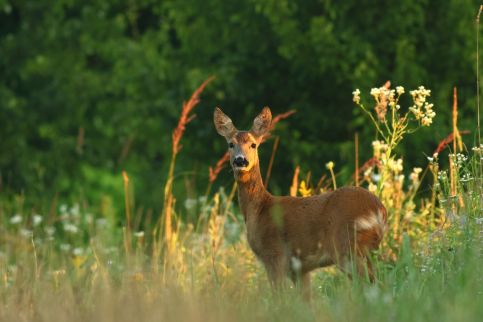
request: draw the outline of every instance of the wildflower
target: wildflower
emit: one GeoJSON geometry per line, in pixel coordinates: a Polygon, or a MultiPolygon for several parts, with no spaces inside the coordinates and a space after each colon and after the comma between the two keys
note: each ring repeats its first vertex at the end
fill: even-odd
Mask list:
{"type": "Polygon", "coordinates": [[[334,167],[334,162],[330,161],[331,162],[326,163],[326,167],[328,170],[332,170],[334,167]]]}
{"type": "Polygon", "coordinates": [[[381,91],[379,88],[372,88],[370,92],[371,95],[374,96],[375,99],[378,100],[379,100],[379,98],[381,91]]]}
{"type": "Polygon", "coordinates": [[[418,167],[415,167],[410,175],[410,180],[415,184],[419,182],[419,175],[422,171],[422,169],[418,167]]]}
{"type": "Polygon", "coordinates": [[[302,180],[300,184],[299,191],[302,196],[302,197],[306,197],[312,195],[312,190],[309,186],[308,188],[304,180],[302,180]]]}
{"type": "Polygon", "coordinates": [[[389,101],[393,102],[395,99],[395,90],[390,90],[388,96],[389,101]]]}
{"type": "Polygon", "coordinates": [[[32,217],[32,220],[33,226],[37,226],[42,222],[43,218],[42,216],[38,214],[34,214],[32,217]]]}
{"type": "Polygon", "coordinates": [[[86,223],[88,223],[90,226],[93,222],[93,220],[94,216],[92,214],[88,213],[85,215],[85,219],[86,223]]]}
{"type": "Polygon", "coordinates": [[[135,232],[134,235],[135,237],[140,238],[144,237],[144,231],[138,231],[140,232],[135,232]]]}
{"type": "Polygon", "coordinates": [[[356,90],[352,92],[353,96],[353,101],[357,104],[361,103],[360,102],[360,91],[361,90],[357,89],[356,90]]]}
{"type": "Polygon", "coordinates": [[[404,87],[400,86],[397,86],[396,89],[397,94],[400,95],[401,95],[405,93],[404,87]]]}
{"type": "Polygon", "coordinates": [[[423,117],[421,122],[423,126],[428,126],[432,123],[432,119],[428,117],[423,117]]]}
{"type": "Polygon", "coordinates": [[[20,232],[19,230],[21,236],[25,238],[31,238],[33,236],[33,232],[30,230],[22,228],[21,230],[20,228],[20,232]]]}
{"type": "Polygon", "coordinates": [[[372,167],[368,167],[364,172],[364,174],[363,174],[365,179],[369,179],[371,174],[373,170],[373,168],[372,167]]]}
{"type": "Polygon", "coordinates": [[[51,226],[48,226],[44,228],[45,231],[48,236],[52,236],[55,232],[55,227],[51,226]]]}
{"type": "Polygon", "coordinates": [[[61,252],[62,251],[66,252],[69,251],[71,249],[71,245],[70,244],[66,244],[64,243],[60,245],[61,252]]]}
{"type": "Polygon", "coordinates": [[[374,173],[371,178],[373,182],[379,182],[381,177],[380,174],[374,173]]]}
{"type": "Polygon", "coordinates": [[[369,183],[368,190],[373,193],[375,193],[377,189],[377,186],[372,183],[369,183]]]}
{"type": "Polygon", "coordinates": [[[381,156],[381,152],[386,151],[388,147],[389,146],[382,141],[376,140],[372,142],[372,144],[374,152],[374,156],[379,159],[382,155],[381,156]]]}
{"type": "Polygon", "coordinates": [[[21,223],[22,221],[22,216],[18,214],[15,214],[14,216],[10,218],[10,223],[15,225],[21,223]]]}
{"type": "Polygon", "coordinates": [[[389,164],[388,165],[391,170],[395,173],[398,173],[402,171],[403,169],[403,161],[401,158],[397,160],[390,159],[392,160],[389,160],[389,164]]]}
{"type": "Polygon", "coordinates": [[[77,256],[81,256],[84,252],[85,251],[81,248],[78,247],[74,248],[72,252],[73,254],[73,255],[77,256]]]}
{"type": "Polygon", "coordinates": [[[196,206],[197,202],[197,200],[195,199],[187,198],[184,203],[184,205],[187,210],[191,210],[192,209],[196,206]]]}
{"type": "Polygon", "coordinates": [[[412,107],[409,108],[409,109],[414,115],[417,120],[421,119],[424,115],[424,113],[418,108],[414,106],[412,107]]]}
{"type": "Polygon", "coordinates": [[[63,227],[65,231],[73,234],[76,234],[78,231],[79,230],[78,227],[73,224],[69,223],[64,223],[63,227]]]}
{"type": "Polygon", "coordinates": [[[79,204],[75,204],[70,210],[71,215],[74,217],[79,217],[80,213],[80,208],[79,204]]]}
{"type": "Polygon", "coordinates": [[[69,207],[65,204],[61,204],[59,207],[59,211],[61,214],[65,214],[67,212],[68,208],[69,207]]]}
{"type": "Polygon", "coordinates": [[[105,227],[107,224],[107,220],[104,218],[100,218],[96,219],[96,226],[101,227],[105,227]]]}
{"type": "Polygon", "coordinates": [[[59,270],[55,270],[51,272],[52,275],[56,277],[61,276],[66,274],[66,270],[65,269],[61,269],[59,270]]]}
{"type": "Polygon", "coordinates": [[[427,102],[427,97],[430,97],[431,91],[424,88],[424,86],[420,86],[417,90],[410,91],[411,97],[412,95],[414,105],[409,108],[409,109],[414,115],[417,120],[421,120],[421,124],[424,126],[428,126],[432,123],[432,119],[437,115],[432,109],[434,104],[427,102]]]}

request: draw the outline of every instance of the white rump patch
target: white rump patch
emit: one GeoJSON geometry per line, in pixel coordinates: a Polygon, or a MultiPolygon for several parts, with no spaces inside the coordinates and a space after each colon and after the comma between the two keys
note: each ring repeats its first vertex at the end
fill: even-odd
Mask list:
{"type": "Polygon", "coordinates": [[[371,213],[371,215],[367,217],[361,217],[355,220],[355,224],[356,230],[368,230],[373,228],[376,226],[384,226],[383,213],[379,210],[378,209],[377,213],[371,213]]]}

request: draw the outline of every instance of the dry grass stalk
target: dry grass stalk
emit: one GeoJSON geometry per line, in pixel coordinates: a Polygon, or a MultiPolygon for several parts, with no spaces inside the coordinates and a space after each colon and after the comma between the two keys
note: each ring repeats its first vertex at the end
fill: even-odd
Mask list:
{"type": "Polygon", "coordinates": [[[200,99],[199,97],[205,88],[214,78],[214,76],[212,76],[207,79],[194,91],[192,95],[188,101],[183,103],[183,105],[180,117],[178,121],[178,124],[172,134],[172,151],[173,155],[178,153],[182,146],[178,145],[181,139],[186,128],[186,125],[190,122],[195,118],[195,114],[190,114],[196,105],[199,103],[200,99]]]}
{"type": "Polygon", "coordinates": [[[457,95],[457,91],[456,87],[454,87],[453,96],[453,113],[452,117],[453,125],[453,139],[454,137],[453,144],[453,150],[455,154],[458,146],[460,152],[463,151],[463,146],[461,136],[457,126],[458,112],[457,95]]]}
{"type": "Polygon", "coordinates": [[[131,211],[129,191],[129,178],[126,172],[127,171],[122,171],[123,181],[124,186],[125,204],[126,223],[125,234],[124,239],[125,237],[125,244],[126,252],[128,255],[131,251],[131,211]]]}
{"type": "Polygon", "coordinates": [[[274,143],[273,147],[272,152],[267,170],[266,177],[265,175],[265,180],[264,184],[265,188],[267,188],[274,160],[274,157],[278,147],[279,141],[279,137],[277,136],[274,143]]]}
{"type": "MultiPolygon", "coordinates": [[[[439,142],[439,143],[433,154],[438,154],[442,152],[447,146],[453,142],[454,138],[454,137],[453,133],[450,133],[449,135],[439,142]]],[[[467,130],[462,130],[458,132],[460,136],[469,134],[471,132],[467,130]]]]}
{"type": "Polygon", "coordinates": [[[359,139],[357,131],[355,134],[355,176],[354,174],[355,180],[355,186],[359,186],[359,139]]]}
{"type": "Polygon", "coordinates": [[[210,166],[209,169],[209,182],[212,183],[214,182],[221,171],[224,167],[226,162],[228,162],[229,158],[229,154],[230,153],[226,152],[225,153],[217,162],[214,168],[210,166]]]}
{"type": "MultiPolygon", "coordinates": [[[[186,128],[186,126],[190,121],[194,119],[195,115],[191,114],[191,113],[200,100],[200,95],[208,84],[210,82],[214,79],[213,75],[203,82],[193,93],[188,101],[183,103],[181,114],[177,125],[172,134],[172,154],[165,187],[164,192],[163,214],[160,218],[164,218],[164,224],[165,240],[169,246],[173,244],[170,242],[172,235],[172,210],[174,199],[172,195],[172,189],[176,157],[181,148],[180,144],[179,144],[186,128]]],[[[160,225],[163,223],[160,220],[160,225]]]]}
{"type": "Polygon", "coordinates": [[[294,114],[295,112],[296,114],[296,110],[288,110],[290,111],[276,115],[272,120],[270,127],[270,131],[273,131],[275,128],[276,124],[294,114]]]}
{"type": "MultiPolygon", "coordinates": [[[[453,104],[452,115],[453,137],[453,155],[449,155],[450,169],[450,187],[452,196],[457,196],[457,180],[456,176],[457,170],[456,157],[457,147],[461,145],[457,143],[459,137],[459,133],[457,127],[457,114],[458,116],[457,107],[457,92],[456,87],[454,87],[453,94],[453,104]]],[[[461,147],[460,151],[463,148],[461,147]]],[[[452,210],[455,211],[455,209],[452,210]]]]}
{"type": "Polygon", "coordinates": [[[297,195],[298,185],[298,180],[300,169],[300,167],[298,166],[296,166],[293,177],[292,182],[292,184],[290,188],[290,196],[295,196],[297,195]]]}

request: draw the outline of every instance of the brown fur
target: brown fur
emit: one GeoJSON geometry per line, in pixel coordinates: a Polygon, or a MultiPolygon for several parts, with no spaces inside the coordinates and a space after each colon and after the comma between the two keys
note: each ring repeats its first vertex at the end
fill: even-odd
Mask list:
{"type": "MultiPolygon", "coordinates": [[[[259,138],[263,136],[270,123],[271,115],[264,109],[261,117],[256,117],[254,124],[258,131],[240,132],[235,128],[227,130],[227,141],[236,144],[230,150],[232,166],[234,154],[244,154],[250,165],[247,172],[234,167],[234,173],[238,186],[238,197],[247,227],[247,234],[249,245],[265,267],[271,282],[274,286],[280,285],[286,275],[291,277],[294,282],[301,281],[305,295],[309,294],[310,279],[309,272],[314,269],[334,264],[350,274],[349,264],[354,263],[359,274],[365,274],[366,268],[370,278],[374,276],[367,258],[369,251],[377,248],[385,232],[386,212],[378,198],[365,189],[354,187],[347,187],[319,195],[307,197],[272,196],[264,187],[261,176],[257,153],[248,147],[254,142],[260,143],[259,138]]],[[[233,124],[219,114],[222,110],[215,110],[215,126],[218,113],[218,121],[224,124],[233,124]]],[[[220,134],[224,135],[223,129],[217,128],[220,134]]]]}

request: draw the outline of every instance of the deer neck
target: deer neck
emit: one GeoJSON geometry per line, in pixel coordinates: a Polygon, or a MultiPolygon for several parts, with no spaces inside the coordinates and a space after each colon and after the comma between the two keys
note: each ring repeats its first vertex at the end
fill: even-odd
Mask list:
{"type": "Polygon", "coordinates": [[[245,173],[240,173],[236,178],[238,189],[238,197],[240,206],[244,216],[245,222],[250,217],[259,215],[267,201],[271,196],[265,188],[261,176],[259,164],[253,166],[251,170],[245,173]]]}

